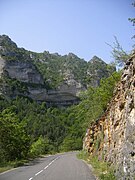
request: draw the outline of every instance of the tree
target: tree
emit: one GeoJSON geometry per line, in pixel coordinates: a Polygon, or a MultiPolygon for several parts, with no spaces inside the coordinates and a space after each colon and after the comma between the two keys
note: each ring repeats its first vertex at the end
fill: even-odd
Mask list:
{"type": "Polygon", "coordinates": [[[5,161],[20,159],[26,157],[29,150],[29,137],[26,132],[25,129],[25,125],[23,122],[19,123],[19,120],[15,113],[11,112],[11,110],[9,109],[4,109],[0,115],[0,151],[3,152],[3,157],[5,161]]]}
{"type": "Polygon", "coordinates": [[[38,141],[33,142],[30,149],[30,156],[38,156],[42,154],[45,154],[49,152],[49,140],[47,138],[43,138],[41,135],[37,140],[38,141]]]}
{"type": "MultiPolygon", "coordinates": [[[[127,53],[120,44],[116,36],[114,36],[115,42],[114,40],[113,45],[111,45],[107,43],[107,45],[109,45],[112,49],[112,55],[115,61],[115,65],[120,67],[124,65],[128,58],[130,58],[131,53],[127,53]]],[[[132,22],[134,27],[135,25],[135,18],[129,18],[128,20],[132,22]]],[[[135,8],[135,2],[134,2],[132,4],[135,8]]],[[[135,35],[133,35],[132,39],[135,38],[135,35]]],[[[133,47],[134,49],[135,45],[134,43],[133,47]]]]}
{"type": "MultiPolygon", "coordinates": [[[[133,25],[134,27],[135,25],[135,18],[130,18],[128,19],[133,25]]],[[[133,5],[134,8],[135,6],[135,2],[131,4],[133,5]]],[[[135,35],[133,35],[132,39],[134,39],[135,37],[135,35]]],[[[133,48],[135,48],[135,44],[134,43],[133,48]]]]}
{"type": "MultiPolygon", "coordinates": [[[[134,27],[135,25],[135,18],[129,18],[129,22],[130,20],[133,24],[134,27]]],[[[135,8],[135,2],[134,2],[132,4],[135,8]]]]}
{"type": "Polygon", "coordinates": [[[116,36],[114,36],[115,42],[114,40],[113,45],[111,45],[107,43],[107,45],[108,45],[112,48],[112,52],[111,52],[114,59],[114,64],[117,66],[121,67],[125,64],[127,60],[130,56],[130,54],[126,52],[120,44],[116,36]]]}

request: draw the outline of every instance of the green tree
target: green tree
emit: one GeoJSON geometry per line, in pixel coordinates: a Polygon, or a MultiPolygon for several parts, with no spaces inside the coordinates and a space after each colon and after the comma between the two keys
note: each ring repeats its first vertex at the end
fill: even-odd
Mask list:
{"type": "MultiPolygon", "coordinates": [[[[129,18],[129,22],[130,20],[133,24],[134,27],[135,25],[135,18],[129,18]]],[[[135,7],[135,2],[132,3],[133,7],[135,7]]]]}
{"type": "MultiPolygon", "coordinates": [[[[112,52],[111,52],[115,62],[115,65],[119,66],[123,66],[127,60],[129,57],[130,59],[131,52],[127,53],[120,44],[116,36],[114,36],[115,42],[114,40],[113,45],[111,45],[107,43],[107,45],[108,45],[112,48],[112,52]]],[[[133,26],[135,26],[135,18],[131,18],[127,19],[131,22],[132,22],[133,26]]],[[[132,3],[133,7],[135,7],[135,2],[132,3]]],[[[134,51],[135,44],[133,44],[133,49],[134,51]]],[[[135,36],[134,34],[132,38],[135,38],[135,36]]]]}
{"type": "Polygon", "coordinates": [[[47,154],[49,151],[49,140],[47,138],[43,138],[41,135],[36,141],[32,143],[30,150],[30,156],[38,156],[42,154],[47,154]]]}
{"type": "Polygon", "coordinates": [[[115,40],[112,45],[111,45],[107,43],[107,45],[109,45],[111,47],[112,51],[111,53],[113,58],[114,58],[114,64],[117,66],[121,67],[125,64],[127,60],[130,56],[130,53],[127,53],[120,44],[116,36],[114,36],[114,40],[115,40]]]}
{"type": "Polygon", "coordinates": [[[0,115],[0,148],[3,153],[4,159],[8,161],[11,160],[20,159],[26,157],[29,150],[29,137],[26,132],[25,129],[25,125],[23,121],[20,124],[18,117],[9,109],[4,109],[0,115]]]}

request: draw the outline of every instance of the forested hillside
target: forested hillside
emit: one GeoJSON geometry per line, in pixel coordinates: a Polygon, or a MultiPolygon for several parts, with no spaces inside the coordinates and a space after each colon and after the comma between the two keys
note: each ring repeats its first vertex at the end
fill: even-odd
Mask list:
{"type": "Polygon", "coordinates": [[[120,72],[115,72],[115,66],[108,65],[99,58],[95,56],[91,61],[87,62],[71,53],[67,55],[63,56],[56,54],[50,54],[49,52],[37,53],[28,51],[22,48],[18,48],[16,44],[10,40],[10,38],[4,35],[5,36],[0,36],[0,74],[0,112],[1,110],[0,119],[0,162],[3,163],[7,161],[26,158],[27,157],[34,157],[38,155],[63,151],[77,150],[82,149],[82,145],[83,139],[86,129],[90,123],[97,120],[105,111],[108,103],[112,96],[114,88],[120,77],[120,72]],[[51,102],[54,98],[58,101],[66,101],[72,100],[70,106],[48,106],[48,98],[51,102]],[[79,98],[76,104],[72,105],[74,98],[79,98]]]}
{"type": "Polygon", "coordinates": [[[0,134],[1,162],[11,160],[23,158],[29,156],[35,156],[35,155],[58,152],[62,151],[77,150],[82,148],[82,142],[87,126],[92,122],[99,118],[106,109],[107,104],[111,98],[116,83],[119,79],[120,75],[119,73],[115,73],[110,77],[101,81],[100,87],[94,88],[90,87],[86,92],[81,94],[82,101],[77,105],[66,108],[47,108],[44,102],[40,104],[30,99],[23,97],[18,97],[13,100],[5,99],[1,97],[0,102],[1,111],[0,118],[0,134]]]}

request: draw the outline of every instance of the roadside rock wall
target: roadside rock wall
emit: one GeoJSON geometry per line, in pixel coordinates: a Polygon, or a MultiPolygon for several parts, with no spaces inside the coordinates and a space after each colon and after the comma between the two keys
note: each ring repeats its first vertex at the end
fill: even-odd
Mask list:
{"type": "Polygon", "coordinates": [[[103,159],[114,164],[117,170],[116,175],[117,179],[126,180],[133,180],[135,177],[135,54],[133,54],[131,58],[127,61],[121,78],[121,82],[117,86],[114,92],[114,95],[104,115],[89,128],[84,139],[84,147],[89,153],[93,155],[97,155],[99,159],[103,159]]]}

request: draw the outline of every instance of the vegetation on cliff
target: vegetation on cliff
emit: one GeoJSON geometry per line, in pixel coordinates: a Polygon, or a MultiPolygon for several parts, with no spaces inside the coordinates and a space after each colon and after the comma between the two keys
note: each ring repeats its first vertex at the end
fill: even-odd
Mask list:
{"type": "Polygon", "coordinates": [[[2,35],[1,37],[0,35],[0,55],[4,60],[9,61],[32,62],[30,63],[34,64],[37,69],[41,74],[42,75],[47,89],[51,89],[58,88],[61,84],[66,82],[68,85],[72,79],[78,83],[80,83],[83,88],[87,88],[89,86],[98,86],[101,78],[108,77],[111,73],[115,71],[115,67],[112,65],[108,65],[101,59],[96,56],[95,56],[88,62],[87,62],[83,59],[81,59],[72,53],[70,53],[67,55],[62,56],[56,53],[54,54],[49,53],[48,51],[44,51],[43,53],[39,53],[28,51],[23,48],[18,48],[16,44],[7,36],[6,35],[2,35]]]}

